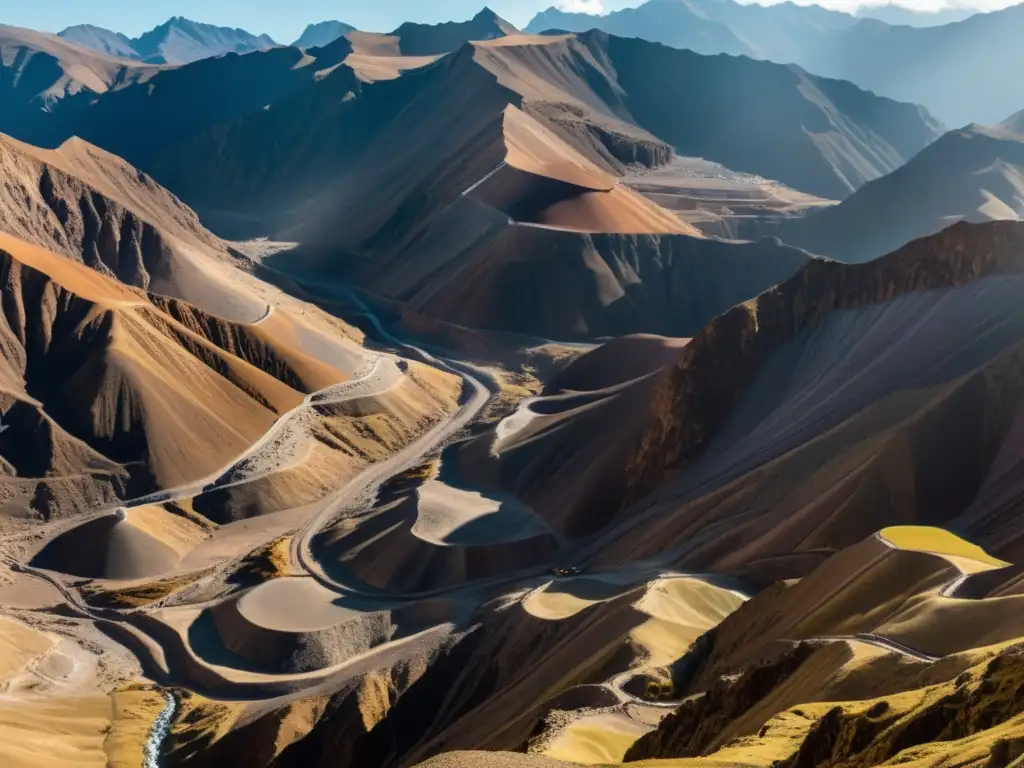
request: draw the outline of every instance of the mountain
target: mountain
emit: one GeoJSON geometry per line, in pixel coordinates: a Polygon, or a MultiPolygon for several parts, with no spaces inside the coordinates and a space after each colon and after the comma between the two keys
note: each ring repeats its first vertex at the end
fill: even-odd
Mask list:
{"type": "Polygon", "coordinates": [[[1013,115],[1009,118],[1001,123],[1000,127],[1013,133],[1024,134],[1024,110],[1013,115]]]}
{"type": "MultiPolygon", "coordinates": [[[[385,674],[400,693],[368,729],[366,694],[339,689],[295,749],[313,766],[376,764],[384,754],[405,764],[435,767],[617,765],[643,759],[682,765],[813,765],[823,757],[838,767],[898,763],[911,755],[922,764],[999,764],[1006,740],[1019,738],[1020,622],[1004,609],[1020,602],[1020,497],[1021,334],[1022,224],[999,222],[978,225],[962,223],[865,265],[812,260],[791,279],[713,319],[692,341],[620,338],[581,357],[515,414],[446,451],[440,471],[403,477],[356,526],[339,521],[312,548],[328,574],[368,590],[434,600],[474,578],[492,585],[503,562],[515,576],[474,612],[466,631],[439,648],[425,641],[385,674]],[[447,522],[456,477],[477,495],[457,499],[489,519],[460,532],[447,522]],[[551,577],[539,567],[553,540],[566,542],[551,577]],[[379,552],[402,552],[419,567],[399,569],[379,552]],[[402,672],[415,662],[422,671],[410,681],[402,672]]],[[[282,719],[302,710],[278,710],[216,739],[209,756],[258,754],[254,732],[271,741],[282,719]]],[[[236,610],[254,627],[271,624],[269,589],[236,610]]],[[[219,636],[241,648],[238,625],[223,619],[219,636]]]]}
{"type": "Polygon", "coordinates": [[[58,143],[68,136],[57,130],[58,140],[53,142],[54,133],[52,127],[57,115],[90,103],[99,95],[144,82],[160,71],[159,67],[118,58],[86,48],[57,36],[9,26],[0,26],[0,130],[21,138],[30,138],[40,144],[58,143]]]}
{"type": "Polygon", "coordinates": [[[394,30],[391,35],[399,39],[399,47],[402,55],[411,56],[435,55],[453,51],[469,41],[493,40],[517,33],[516,28],[486,7],[467,22],[449,22],[431,25],[406,22],[394,30]]]}
{"type": "MultiPolygon", "coordinates": [[[[147,167],[167,185],[203,211],[259,211],[265,223],[282,230],[296,225],[293,210],[315,219],[308,196],[321,182],[339,190],[339,199],[328,200],[329,188],[318,190],[324,209],[351,209],[354,223],[342,240],[359,248],[355,233],[365,231],[405,195],[416,195],[415,184],[434,183],[436,200],[450,202],[501,161],[500,126],[507,105],[523,106],[573,147],[620,176],[627,164],[660,165],[672,154],[702,156],[739,171],[757,173],[827,197],[844,197],[865,181],[894,169],[938,135],[931,119],[916,107],[880,100],[846,84],[818,79],[796,69],[745,59],[714,58],[599,34],[537,39],[508,37],[506,45],[473,45],[396,79],[371,83],[353,81],[352,74],[339,69],[321,82],[311,83],[286,104],[254,112],[178,146],[165,146],[161,158],[147,167]],[[395,171],[391,162],[369,160],[369,149],[393,155],[393,146],[417,147],[430,126],[448,126],[441,106],[452,101],[446,90],[480,100],[459,108],[490,127],[488,147],[461,130],[433,137],[435,151],[461,157],[460,174],[443,193],[427,172],[416,183],[385,179],[395,171]],[[355,193],[370,179],[370,189],[392,190],[388,201],[362,214],[355,213],[372,198],[355,193]],[[760,129],[723,132],[712,127],[726,123],[760,129]],[[686,71],[686,77],[650,76],[650,72],[686,71]],[[472,140],[480,146],[471,152],[459,142],[472,140]],[[292,114],[310,115],[306,121],[294,121],[292,114]],[[667,99],[674,109],[661,108],[667,99]]],[[[75,131],[102,145],[114,147],[110,140],[84,130],[75,131]]]]}
{"type": "Polygon", "coordinates": [[[721,53],[744,55],[785,63],[802,63],[809,45],[827,32],[846,29],[857,22],[852,16],[815,6],[800,6],[790,3],[771,5],[741,4],[727,0],[708,2],[687,2],[683,0],[650,0],[636,8],[625,9],[600,16],[578,13],[567,13],[553,9],[542,12],[527,25],[526,32],[541,32],[547,29],[561,29],[580,32],[595,28],[623,37],[636,37],[710,55],[721,53]]]}
{"type": "Polygon", "coordinates": [[[132,40],[121,34],[89,25],[70,27],[61,32],[60,36],[81,45],[101,52],[154,64],[180,65],[229,53],[245,53],[273,48],[277,44],[266,35],[255,36],[241,29],[234,29],[195,22],[181,17],[174,18],[132,40]]]}
{"type": "Polygon", "coordinates": [[[1016,5],[997,12],[973,15],[962,21],[927,27],[893,26],[872,18],[862,19],[812,6],[742,4],[729,0],[695,3],[678,0],[650,0],[642,6],[599,16],[545,11],[528,24],[527,31],[538,32],[553,28],[579,32],[595,27],[616,35],[636,37],[706,53],[744,54],[782,63],[795,63],[817,75],[847,80],[876,94],[923,105],[943,122],[955,126],[974,122],[993,125],[1024,98],[1014,81],[989,76],[991,72],[1018,70],[1024,61],[1016,42],[1024,28],[1024,6],[1016,5]]]}
{"type": "MultiPolygon", "coordinates": [[[[866,153],[851,156],[850,169],[891,162],[929,141],[931,127],[915,107],[884,103],[845,84],[814,80],[800,71],[747,59],[708,57],[599,33],[475,43],[421,70],[364,88],[330,124],[345,124],[347,133],[330,132],[337,152],[319,154],[320,191],[300,203],[265,202],[267,211],[294,210],[293,222],[276,237],[303,244],[299,252],[274,258],[275,267],[301,281],[350,280],[425,315],[456,324],[554,338],[578,338],[633,332],[689,335],[726,306],[786,276],[808,257],[774,242],[730,246],[699,242],[699,233],[670,212],[640,197],[618,180],[627,164],[662,165],[674,152],[707,157],[793,183],[846,193],[849,179],[835,177],[835,153],[826,160],[820,146],[866,153]],[[864,146],[862,130],[850,128],[862,121],[890,134],[895,145],[864,146]],[[803,138],[814,113],[821,115],[821,145],[803,138]],[[758,127],[749,133],[716,131],[712,121],[758,127]],[[734,265],[745,264],[749,281],[730,278],[734,265]],[[771,165],[779,147],[784,147],[789,163],[771,165]],[[726,105],[717,94],[731,88],[735,98],[726,105]],[[508,286],[520,286],[511,301],[508,286]],[[663,78],[655,73],[687,73],[663,78]]],[[[221,179],[267,164],[249,156],[215,173],[221,179]]],[[[194,146],[192,160],[170,164],[175,168],[208,170],[194,146]]],[[[259,185],[272,192],[299,186],[289,169],[279,184],[259,185]]],[[[265,138],[245,142],[244,147],[291,144],[265,138]]],[[[193,188],[209,196],[216,188],[196,177],[193,188]]],[[[186,189],[181,182],[162,176],[174,189],[186,189]]]]}
{"type": "Polygon", "coordinates": [[[933,139],[934,123],[918,108],[878,99],[844,83],[817,79],[797,69],[746,59],[710,57],[605,35],[519,37],[469,44],[440,59],[401,56],[389,37],[354,32],[321,50],[286,49],[208,60],[161,73],[147,87],[128,88],[89,105],[72,131],[137,163],[190,204],[220,232],[268,235],[302,244],[299,252],[272,258],[267,264],[299,280],[350,280],[432,318],[462,325],[557,338],[582,338],[634,331],[689,336],[710,317],[793,273],[808,256],[771,240],[742,247],[703,242],[700,233],[674,213],[640,196],[621,180],[632,167],[661,167],[676,153],[704,158],[836,198],[896,167],[933,139]],[[534,304],[508,302],[500,295],[512,280],[534,304]],[[571,301],[558,288],[557,269],[580,291],[571,301]],[[756,264],[741,281],[731,276],[737,264],[756,264]],[[136,114],[136,130],[123,132],[123,114],[136,114]],[[718,125],[751,126],[750,130],[718,131],[718,125]],[[183,99],[204,108],[180,112],[183,99]],[[515,253],[533,267],[516,266],[515,253]],[[685,77],[652,74],[686,72],[685,77]]]}
{"type": "MultiPolygon", "coordinates": [[[[245,114],[261,111],[263,107],[316,80],[318,72],[329,71],[351,54],[352,47],[342,38],[331,46],[317,50],[315,56],[296,48],[274,48],[244,56],[230,55],[202,60],[186,66],[156,68],[138,77],[140,88],[127,81],[108,93],[109,99],[83,98],[76,101],[64,100],[60,109],[35,113],[32,128],[11,131],[19,138],[48,146],[56,146],[72,136],[82,137],[141,167],[150,169],[155,155],[166,146],[245,114]],[[130,114],[138,130],[126,130],[124,121],[130,114]]],[[[0,116],[0,127],[7,124],[0,116]]]]}
{"type": "Polygon", "coordinates": [[[837,206],[822,210],[802,219],[782,222],[777,230],[769,230],[790,243],[845,261],[867,261],[913,239],[938,231],[957,221],[1019,220],[1024,214],[1024,136],[1009,131],[970,125],[962,130],[949,132],[891,174],[870,182],[837,206]]]}
{"type": "Polygon", "coordinates": [[[822,75],[847,79],[880,94],[925,105],[935,115],[949,125],[960,126],[970,123],[995,124],[1024,100],[1024,92],[1012,81],[989,77],[993,71],[1013,71],[1024,62],[1024,53],[1015,43],[1024,28],[1024,6],[1014,5],[1000,11],[975,15],[963,21],[936,27],[893,27],[868,19],[842,32],[832,33],[823,40],[823,46],[801,64],[822,75]],[[894,72],[906,72],[905,76],[893,76],[894,72]],[[948,51],[958,51],[952,60],[948,51]]]}
{"type": "MultiPolygon", "coordinates": [[[[38,478],[18,486],[40,515],[66,516],[94,504],[196,481],[215,471],[266,431],[278,416],[300,405],[306,393],[348,380],[348,360],[359,358],[360,348],[323,320],[297,312],[294,301],[268,305],[269,287],[238,272],[228,245],[204,229],[193,212],[151,179],[118,158],[75,138],[56,150],[42,150],[0,136],[0,161],[7,183],[0,194],[0,267],[5,275],[4,376],[15,402],[5,411],[5,431],[0,452],[17,477],[38,478]],[[28,435],[39,435],[35,453],[19,451],[28,435]]],[[[350,465],[350,458],[327,451],[294,466],[291,479],[281,478],[275,494],[294,494],[287,484],[350,465]]],[[[424,390],[424,413],[442,403],[424,390]]],[[[234,504],[230,493],[221,503],[234,504]]]]}
{"type": "Polygon", "coordinates": [[[919,10],[892,3],[877,5],[867,5],[859,7],[854,13],[856,17],[877,19],[891,25],[902,25],[920,27],[927,27],[940,26],[965,20],[978,12],[969,8],[945,8],[938,10],[919,10]]]}
{"type": "Polygon", "coordinates": [[[564,768],[578,765],[765,768],[1018,768],[1024,753],[1024,144],[1017,103],[1004,105],[999,124],[944,131],[925,108],[763,57],[870,30],[916,30],[790,4],[746,10],[728,0],[657,0],[630,18],[677,12],[691,31],[730,35],[756,55],[704,54],[598,30],[521,35],[488,10],[463,23],[401,26],[390,35],[350,30],[322,47],[279,46],[178,64],[144,64],[29,30],[2,30],[0,123],[20,132],[0,143],[0,765],[71,766],[564,768]]]}
{"type": "Polygon", "coordinates": [[[76,44],[115,57],[134,59],[141,59],[131,40],[125,35],[92,25],[84,24],[69,27],[58,33],[58,36],[76,44]]]}
{"type": "Polygon", "coordinates": [[[308,25],[301,36],[292,44],[294,47],[307,48],[324,47],[356,28],[339,21],[325,21],[308,25]]]}
{"type": "Polygon", "coordinates": [[[550,31],[561,31],[583,33],[595,28],[620,37],[636,37],[707,55],[725,54],[756,56],[754,49],[725,24],[694,12],[684,3],[664,2],[660,3],[647,3],[635,9],[627,9],[600,16],[584,13],[563,11],[553,7],[541,12],[531,20],[524,31],[537,34],[550,31]]]}

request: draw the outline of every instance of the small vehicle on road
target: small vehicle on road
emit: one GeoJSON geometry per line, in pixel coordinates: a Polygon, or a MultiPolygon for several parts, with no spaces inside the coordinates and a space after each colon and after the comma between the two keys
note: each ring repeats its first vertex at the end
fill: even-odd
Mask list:
{"type": "Polygon", "coordinates": [[[570,566],[566,567],[556,567],[551,570],[555,577],[569,577],[581,575],[584,571],[584,568],[577,566],[570,566]]]}

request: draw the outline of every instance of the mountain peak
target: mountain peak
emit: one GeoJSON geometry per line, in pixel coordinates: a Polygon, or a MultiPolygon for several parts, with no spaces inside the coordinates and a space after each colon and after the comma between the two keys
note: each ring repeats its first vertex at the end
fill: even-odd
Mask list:
{"type": "Polygon", "coordinates": [[[352,25],[336,20],[326,20],[308,24],[303,33],[292,45],[296,47],[307,48],[322,47],[332,43],[349,32],[356,30],[352,25]]]}

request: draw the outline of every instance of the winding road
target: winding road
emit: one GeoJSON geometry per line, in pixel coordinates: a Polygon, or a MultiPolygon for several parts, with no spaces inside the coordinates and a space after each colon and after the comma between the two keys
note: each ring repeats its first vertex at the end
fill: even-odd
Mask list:
{"type": "MultiPolygon", "coordinates": [[[[136,654],[145,674],[162,685],[187,688],[204,694],[248,699],[273,697],[324,686],[332,679],[387,660],[408,645],[437,634],[438,627],[385,643],[340,665],[311,674],[279,676],[271,679],[229,680],[197,657],[182,637],[147,611],[153,606],[131,609],[94,608],[58,574],[4,557],[12,569],[41,580],[58,590],[72,613],[105,629],[136,654]]],[[[375,501],[377,488],[391,477],[419,463],[467,425],[479,414],[491,398],[491,390],[476,376],[480,374],[468,364],[443,360],[388,333],[374,313],[353,293],[350,298],[371,323],[382,341],[406,356],[458,376],[464,383],[458,410],[428,430],[413,443],[382,462],[368,466],[342,488],[323,502],[322,509],[305,522],[291,538],[292,564],[325,587],[340,594],[352,594],[358,590],[330,579],[312,553],[310,544],[313,537],[340,515],[363,511],[375,501]]],[[[122,509],[167,502],[258,479],[279,469],[271,460],[260,461],[261,453],[277,451],[276,444],[303,413],[313,407],[381,394],[405,379],[405,368],[394,355],[379,353],[368,358],[368,367],[351,380],[308,394],[299,405],[279,417],[261,438],[221,469],[195,481],[128,500],[77,519],[76,525],[101,516],[123,514],[122,509]]]]}

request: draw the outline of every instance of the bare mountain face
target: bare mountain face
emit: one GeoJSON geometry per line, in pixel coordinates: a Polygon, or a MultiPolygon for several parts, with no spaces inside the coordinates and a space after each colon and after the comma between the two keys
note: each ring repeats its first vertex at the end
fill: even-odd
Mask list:
{"type": "Polygon", "coordinates": [[[953,7],[936,10],[919,10],[893,3],[879,5],[863,6],[857,9],[854,15],[861,18],[873,18],[893,26],[902,25],[920,27],[932,27],[966,20],[976,12],[969,8],[961,8],[953,7]]]}
{"type": "MultiPolygon", "coordinates": [[[[1021,601],[1019,568],[1008,565],[1021,554],[1018,411],[1023,396],[1020,223],[958,224],[866,265],[813,260],[788,281],[716,318],[689,343],[640,337],[619,339],[580,358],[516,413],[444,452],[437,474],[413,472],[385,489],[359,523],[339,522],[313,539],[311,551],[330,579],[381,597],[410,596],[421,612],[447,613],[476,595],[489,594],[443,643],[424,637],[370,672],[258,709],[239,726],[237,713],[198,699],[187,700],[204,725],[225,724],[199,746],[194,729],[182,724],[166,747],[169,764],[215,764],[227,755],[259,765],[363,766],[389,761],[429,767],[623,765],[642,759],[673,765],[810,766],[821,760],[847,767],[916,761],[937,768],[954,758],[997,766],[1020,737],[1021,623],[1004,609],[1021,601]],[[457,526],[448,505],[491,510],[471,526],[457,526]],[[554,578],[537,565],[559,551],[554,578]],[[456,480],[474,492],[462,498],[448,485],[456,480]]],[[[267,657],[248,633],[277,627],[271,601],[318,597],[284,578],[212,618],[207,631],[234,650],[219,673],[229,677],[267,657]]],[[[410,622],[413,613],[391,613],[387,621],[410,622]]]]}
{"type": "Polygon", "coordinates": [[[22,138],[28,138],[45,145],[53,133],[53,115],[67,109],[71,110],[91,102],[99,95],[144,82],[160,71],[159,67],[141,64],[94,51],[56,36],[25,29],[0,25],[0,131],[22,138]]]}
{"type": "Polygon", "coordinates": [[[122,34],[89,25],[71,26],[58,34],[62,37],[78,44],[104,53],[154,64],[181,65],[229,53],[246,53],[274,48],[277,44],[266,35],[254,35],[241,29],[234,29],[195,22],[181,17],[175,17],[133,40],[122,34]]]}
{"type": "Polygon", "coordinates": [[[58,36],[73,43],[114,57],[134,59],[140,58],[133,45],[133,41],[123,34],[89,24],[84,24],[69,27],[61,31],[58,36]]]}
{"type": "MultiPolygon", "coordinates": [[[[1023,155],[1019,119],[943,134],[927,111],[789,66],[742,56],[709,56],[601,33],[521,35],[487,10],[468,22],[376,34],[349,30],[323,47],[283,47],[171,66],[121,60],[57,37],[12,30],[3,86],[20,109],[0,116],[48,147],[0,137],[0,765],[35,768],[43,754],[59,768],[84,764],[286,768],[555,768],[641,764],[655,768],[870,768],[1012,768],[1024,754],[1024,303],[1023,155]],[[229,242],[211,231],[273,236],[229,242]]],[[[678,6],[706,21],[692,32],[763,28],[785,44],[862,27],[841,14],[787,5],[750,11],[712,0],[678,6]]]]}
{"type": "Polygon", "coordinates": [[[486,7],[467,22],[450,22],[433,25],[410,23],[401,24],[391,35],[399,39],[400,52],[404,55],[413,56],[436,55],[453,51],[469,41],[481,41],[497,39],[518,33],[516,28],[486,7]]]}
{"type": "Polygon", "coordinates": [[[347,33],[354,30],[353,26],[335,20],[309,24],[302,34],[292,45],[293,47],[306,48],[322,47],[333,42],[347,33]]]}
{"type": "MultiPolygon", "coordinates": [[[[769,241],[720,258],[712,254],[735,247],[693,243],[700,232],[618,181],[628,168],[661,166],[675,153],[701,156],[838,197],[896,167],[933,138],[933,124],[919,108],[878,99],[846,84],[820,80],[795,69],[744,59],[713,58],[608,36],[510,37],[468,45],[438,60],[404,56],[392,37],[350,33],[330,46],[310,52],[305,69],[320,72],[274,103],[176,143],[167,142],[143,165],[225,231],[267,233],[303,244],[303,253],[280,258],[280,269],[302,279],[346,278],[433,317],[470,326],[573,338],[624,332],[694,333],[711,316],[791,274],[807,256],[769,241]],[[515,308],[498,295],[512,283],[534,299],[515,308]],[[731,282],[731,263],[770,265],[747,272],[750,281],[731,282]],[[570,303],[557,290],[559,275],[580,288],[570,303]],[[707,264],[706,286],[686,277],[693,263],[707,264]],[[712,129],[712,125],[751,126],[741,134],[712,129]],[[686,72],[685,78],[651,77],[649,72],[686,72]],[[736,93],[728,103],[717,96],[723,88],[736,93]]],[[[185,79],[194,67],[227,67],[222,59],[160,75],[185,79]]],[[[128,88],[120,100],[157,94],[128,88]]],[[[148,147],[128,147],[127,156],[147,157],[148,147]]],[[[155,131],[132,133],[132,140],[151,142],[155,131]]],[[[254,56],[285,58],[287,49],[254,56]]],[[[287,78],[303,77],[289,66],[287,78]]]]}
{"type": "Polygon", "coordinates": [[[851,182],[818,152],[850,150],[849,172],[891,162],[928,142],[932,130],[915,107],[883,103],[844,84],[814,81],[791,69],[745,60],[718,59],[597,35],[507,39],[469,46],[431,66],[389,82],[373,84],[344,106],[348,158],[321,154],[324,189],[296,209],[301,219],[281,236],[304,244],[304,253],[280,257],[280,269],[305,280],[345,277],[428,315],[463,325],[566,339],[638,331],[688,335],[732,303],[787,276],[807,257],[770,241],[756,247],[705,245],[693,240],[698,233],[669,212],[641,198],[616,179],[629,164],[658,166],[676,152],[716,158],[733,165],[836,189],[851,182]],[[784,111],[795,124],[770,134],[769,90],[802,105],[784,111]],[[808,170],[774,164],[767,148],[781,145],[796,135],[789,157],[804,154],[808,170]],[[907,128],[891,145],[867,147],[858,141],[870,124],[881,130],[907,128]],[[729,119],[714,93],[727,80],[746,89],[734,102],[737,112],[729,119]],[[812,141],[795,126],[800,110],[821,115],[822,133],[812,141]],[[709,116],[757,127],[745,138],[710,129],[709,116]],[[741,286],[726,276],[748,259],[759,266],[741,286]],[[643,72],[682,71],[691,79],[658,81],[643,72]],[[875,106],[892,112],[885,123],[873,123],[875,106]],[[675,116],[655,107],[666,100],[681,110],[675,116]],[[856,117],[837,117],[840,103],[856,117]]]}
{"type": "Polygon", "coordinates": [[[553,30],[583,32],[596,28],[620,37],[635,37],[707,55],[719,54],[743,55],[785,63],[802,63],[800,56],[807,44],[827,30],[842,29],[857,23],[854,17],[815,6],[780,5],[776,6],[744,5],[726,0],[713,0],[709,2],[688,2],[684,0],[651,0],[636,7],[625,9],[600,16],[562,11],[554,8],[541,12],[527,26],[525,31],[537,33],[553,30]]]}
{"type": "Polygon", "coordinates": [[[1001,123],[1000,127],[1011,132],[1019,134],[1024,134],[1024,110],[1016,113],[1001,123]]]}
{"type": "Polygon", "coordinates": [[[851,262],[867,261],[912,239],[936,232],[958,221],[982,222],[997,220],[1018,221],[1024,214],[1024,137],[1009,130],[972,126],[948,133],[892,173],[869,183],[838,205],[802,218],[783,222],[776,228],[757,229],[777,235],[787,242],[820,254],[851,262]]]}
{"type": "Polygon", "coordinates": [[[703,53],[743,54],[782,63],[795,63],[816,74],[846,80],[880,95],[923,105],[951,127],[976,122],[994,125],[1013,106],[1024,100],[1024,92],[1012,80],[992,77],[990,73],[1016,71],[1024,62],[1018,40],[1024,32],[1024,8],[1016,6],[934,26],[891,25],[873,18],[861,19],[813,6],[740,4],[729,0],[690,2],[683,0],[651,0],[638,8],[619,11],[602,16],[548,10],[538,15],[525,29],[530,32],[557,30],[580,32],[596,28],[624,37],[637,37],[703,53]]]}
{"type": "MultiPolygon", "coordinates": [[[[234,126],[220,126],[209,136],[198,135],[180,148],[166,147],[161,160],[145,167],[199,208],[232,209],[261,196],[280,211],[299,204],[287,196],[295,187],[294,181],[280,186],[265,174],[262,183],[246,183],[247,168],[294,177],[313,172],[328,180],[362,151],[361,125],[378,130],[415,99],[428,123],[438,108],[423,95],[444,79],[457,88],[494,90],[499,108],[528,99],[573,143],[582,141],[608,165],[621,169],[627,163],[659,164],[667,159],[665,143],[680,154],[701,156],[740,171],[758,173],[825,197],[843,198],[866,181],[893,170],[938,135],[934,121],[916,107],[881,100],[842,83],[814,78],[799,70],[740,59],[719,59],[601,35],[584,35],[577,42],[510,40],[508,58],[532,51],[553,53],[540,59],[535,76],[528,61],[514,64],[507,96],[483,73],[469,48],[395,82],[364,84],[341,83],[348,75],[338,72],[274,108],[240,118],[234,126]],[[324,135],[327,144],[316,170],[287,156],[289,146],[303,147],[298,126],[286,117],[295,111],[304,114],[347,114],[340,141],[324,135]],[[199,159],[229,165],[211,181],[201,176],[199,159]],[[317,91],[344,94],[348,88],[354,96],[343,104],[331,103],[317,91]],[[590,95],[586,104],[557,80],[564,77],[590,95]],[[738,135],[713,128],[725,122],[751,127],[738,135]],[[646,137],[638,146],[663,148],[636,153],[637,142],[627,137],[638,131],[646,137]],[[228,130],[246,138],[237,142],[223,141],[228,130]],[[537,78],[537,87],[530,93],[527,79],[516,71],[537,78]],[[671,99],[673,110],[658,109],[662,99],[671,99]],[[649,78],[651,72],[666,72],[664,78],[649,78]],[[581,67],[580,74],[565,72],[567,67],[581,67]],[[679,71],[688,73],[683,79],[667,75],[679,71]],[[316,113],[307,105],[324,103],[316,113]],[[593,77],[596,87],[581,81],[593,77]]],[[[486,57],[504,56],[505,46],[496,46],[486,57]]],[[[301,130],[319,135],[319,120],[301,130]]],[[[481,113],[487,109],[487,98],[481,93],[481,113]]],[[[355,37],[355,54],[365,42],[355,37]]],[[[318,180],[309,176],[306,183],[312,188],[318,180]]]]}

